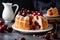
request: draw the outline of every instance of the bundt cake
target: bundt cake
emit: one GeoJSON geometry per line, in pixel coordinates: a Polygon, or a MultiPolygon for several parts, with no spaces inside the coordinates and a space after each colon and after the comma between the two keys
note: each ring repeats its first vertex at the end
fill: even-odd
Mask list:
{"type": "Polygon", "coordinates": [[[43,30],[47,28],[48,26],[49,28],[48,23],[47,18],[46,18],[39,13],[41,12],[36,12],[38,13],[34,12],[32,13],[31,11],[28,16],[27,13],[27,12],[23,14],[25,14],[27,15],[23,15],[22,16],[23,12],[21,12],[19,11],[15,18],[15,23],[14,21],[13,27],[14,27],[24,30],[41,30],[39,29],[43,30]],[[33,14],[30,14],[31,13],[33,14]],[[36,14],[36,15],[35,16],[35,14],[36,14]]]}
{"type": "Polygon", "coordinates": [[[47,16],[58,16],[58,9],[56,7],[52,8],[51,6],[51,8],[47,10],[47,16]]]}

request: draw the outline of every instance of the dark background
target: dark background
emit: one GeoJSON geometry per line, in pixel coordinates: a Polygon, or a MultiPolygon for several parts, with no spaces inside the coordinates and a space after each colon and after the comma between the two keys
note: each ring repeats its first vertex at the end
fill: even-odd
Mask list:
{"type": "MultiPolygon", "coordinates": [[[[17,4],[19,5],[19,10],[18,11],[22,8],[29,9],[29,10],[36,10],[36,8],[39,8],[37,7],[35,8],[35,6],[34,6],[34,1],[40,1],[41,2],[47,3],[47,4],[51,2],[51,0],[0,0],[0,19],[2,17],[2,12],[4,7],[2,4],[2,2],[10,2],[10,3],[17,4]]],[[[56,5],[59,11],[60,10],[60,1],[59,0],[56,0],[56,5]]],[[[53,1],[54,1],[54,0],[53,1]]],[[[38,10],[38,9],[37,10],[38,10]]]]}
{"type": "Polygon", "coordinates": [[[33,5],[33,1],[31,0],[0,0],[0,18],[1,16],[3,11],[4,5],[3,7],[2,2],[7,2],[15,4],[18,4],[19,6],[19,11],[21,8],[30,9],[28,10],[33,10],[34,9],[33,5]]]}

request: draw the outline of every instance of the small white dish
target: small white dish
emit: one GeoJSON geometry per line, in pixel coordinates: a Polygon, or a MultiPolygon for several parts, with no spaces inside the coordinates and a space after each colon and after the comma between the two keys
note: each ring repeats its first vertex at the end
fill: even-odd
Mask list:
{"type": "Polygon", "coordinates": [[[55,18],[60,17],[60,15],[54,16],[48,16],[45,14],[43,14],[44,17],[53,18],[55,18]]]}

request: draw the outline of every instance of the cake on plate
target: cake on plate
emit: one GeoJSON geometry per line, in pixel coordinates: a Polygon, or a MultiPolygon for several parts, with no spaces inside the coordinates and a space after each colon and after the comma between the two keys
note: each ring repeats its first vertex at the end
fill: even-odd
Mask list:
{"type": "Polygon", "coordinates": [[[58,9],[56,7],[52,8],[51,6],[51,8],[47,10],[47,16],[58,16],[58,9]]]}
{"type": "Polygon", "coordinates": [[[44,17],[40,12],[36,12],[36,11],[32,13],[32,12],[29,11],[27,12],[28,11],[24,12],[19,11],[15,18],[15,23],[14,21],[13,27],[15,27],[19,29],[26,30],[41,30],[39,29],[43,30],[48,28],[49,26],[47,19],[47,18],[44,17]],[[31,14],[30,15],[30,13],[31,13],[31,14]]]}

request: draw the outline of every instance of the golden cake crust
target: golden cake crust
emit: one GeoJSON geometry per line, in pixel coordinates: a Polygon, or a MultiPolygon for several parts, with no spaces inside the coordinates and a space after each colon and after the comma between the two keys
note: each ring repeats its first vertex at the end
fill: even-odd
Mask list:
{"type": "Polygon", "coordinates": [[[58,9],[56,7],[54,8],[51,7],[51,8],[47,10],[47,16],[58,16],[58,9]]]}
{"type": "Polygon", "coordinates": [[[48,25],[48,23],[47,18],[46,18],[43,16],[39,16],[31,14],[29,15],[24,16],[17,14],[15,18],[15,21],[13,25],[14,27],[24,30],[41,30],[39,29],[43,30],[47,29],[48,25]]]}

